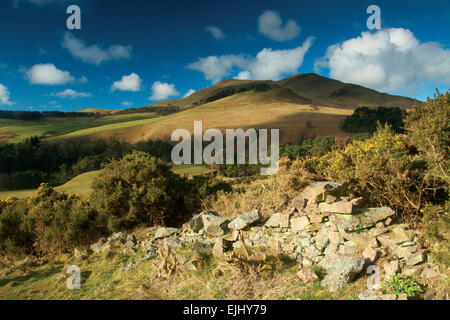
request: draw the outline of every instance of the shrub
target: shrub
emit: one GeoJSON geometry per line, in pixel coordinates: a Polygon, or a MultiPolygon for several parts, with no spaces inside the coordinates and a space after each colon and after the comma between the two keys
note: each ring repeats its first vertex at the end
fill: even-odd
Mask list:
{"type": "Polygon", "coordinates": [[[32,229],[36,240],[35,246],[39,253],[44,254],[68,250],[79,245],[86,245],[90,243],[103,233],[105,229],[99,221],[99,217],[96,211],[89,207],[88,202],[84,199],[72,194],[66,194],[57,192],[46,184],[42,184],[38,189],[28,200],[29,212],[24,218],[24,223],[28,228],[32,229]]]}
{"type": "Polygon", "coordinates": [[[428,169],[427,173],[434,181],[438,189],[444,183],[448,195],[450,183],[450,162],[449,158],[450,148],[450,91],[445,94],[441,94],[437,93],[433,99],[429,99],[423,104],[416,104],[408,116],[405,121],[409,139],[411,144],[417,148],[419,155],[427,164],[428,169]]]}
{"type": "Polygon", "coordinates": [[[387,124],[391,126],[393,131],[397,133],[402,133],[404,124],[403,121],[406,116],[406,111],[397,107],[379,107],[375,109],[367,107],[358,107],[351,116],[346,117],[341,126],[341,129],[348,132],[361,133],[366,132],[370,133],[376,131],[378,122],[382,125],[387,124]]]}
{"type": "Polygon", "coordinates": [[[170,170],[170,166],[164,162],[143,152],[135,151],[132,153],[124,156],[121,160],[113,161],[105,167],[102,173],[93,183],[93,191],[90,198],[93,206],[105,219],[109,230],[113,231],[123,228],[127,228],[139,224],[179,224],[187,214],[184,196],[187,179],[175,174],[170,170]]]}
{"type": "Polygon", "coordinates": [[[409,150],[402,136],[396,134],[387,126],[377,128],[377,132],[369,139],[362,141],[355,141],[341,150],[335,150],[321,157],[313,157],[305,162],[306,168],[329,179],[344,180],[353,180],[358,190],[374,203],[380,205],[388,205],[398,208],[418,210],[423,199],[424,182],[424,171],[426,167],[422,160],[411,157],[409,150]]]}
{"type": "Polygon", "coordinates": [[[34,231],[26,225],[24,221],[27,211],[26,204],[22,201],[9,201],[0,201],[4,203],[0,207],[0,252],[4,254],[11,253],[15,256],[25,253],[31,253],[32,245],[34,241],[34,231]]]}
{"type": "Polygon", "coordinates": [[[400,274],[398,274],[390,279],[386,282],[381,283],[381,292],[388,294],[401,294],[406,293],[408,297],[413,299],[418,298],[419,294],[425,292],[420,285],[412,280],[407,278],[400,274]]]}

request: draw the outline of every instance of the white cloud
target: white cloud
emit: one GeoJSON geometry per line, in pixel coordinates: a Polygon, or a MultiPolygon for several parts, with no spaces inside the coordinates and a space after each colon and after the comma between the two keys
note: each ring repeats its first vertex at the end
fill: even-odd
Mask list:
{"type": "Polygon", "coordinates": [[[123,101],[121,104],[122,106],[129,107],[133,105],[133,102],[127,101],[123,101]]]}
{"type": "Polygon", "coordinates": [[[7,87],[1,84],[0,85],[0,105],[13,105],[14,103],[10,101],[10,93],[7,87]]]}
{"type": "Polygon", "coordinates": [[[235,67],[243,68],[247,62],[243,55],[223,55],[221,56],[210,56],[205,58],[201,58],[196,62],[189,65],[188,68],[194,70],[202,72],[207,80],[209,80],[215,83],[221,80],[225,77],[228,76],[235,67]]]}
{"type": "Polygon", "coordinates": [[[149,100],[156,100],[154,101],[160,100],[164,100],[170,97],[179,95],[179,92],[175,89],[175,85],[173,84],[163,83],[159,81],[157,81],[153,83],[152,88],[152,96],[149,97],[149,100]]]}
{"type": "Polygon", "coordinates": [[[421,43],[410,30],[401,28],[381,29],[375,33],[364,32],[358,37],[330,46],[323,58],[317,60],[315,64],[315,71],[320,72],[321,68],[329,68],[329,74],[332,78],[365,86],[382,91],[402,91],[413,92],[422,81],[434,81],[450,85],[450,50],[443,48],[439,43],[433,42],[421,43]]]}
{"type": "Polygon", "coordinates": [[[77,38],[70,32],[66,32],[63,39],[62,43],[62,47],[68,50],[71,55],[75,58],[82,60],[84,62],[93,64],[98,65],[106,61],[128,59],[132,58],[131,57],[132,46],[113,45],[106,49],[104,49],[99,45],[92,45],[88,46],[81,40],[77,38]]]}
{"type": "Polygon", "coordinates": [[[20,3],[28,2],[37,6],[42,6],[52,4],[58,4],[62,5],[74,2],[73,0],[14,0],[13,3],[13,5],[14,7],[18,7],[20,3]]]}
{"type": "Polygon", "coordinates": [[[202,72],[206,79],[215,83],[230,75],[234,71],[239,71],[235,77],[236,79],[277,80],[287,74],[292,74],[296,73],[303,62],[304,56],[311,46],[314,40],[314,37],[308,37],[302,45],[296,48],[283,50],[274,50],[267,48],[262,50],[254,57],[246,57],[243,55],[234,55],[212,56],[201,58],[196,62],[187,66],[191,69],[202,72]]]}
{"type": "Polygon", "coordinates": [[[69,72],[60,70],[55,67],[55,65],[49,63],[47,64],[39,64],[35,65],[30,69],[26,73],[28,79],[31,84],[50,85],[61,85],[75,80],[75,78],[71,76],[69,72]]]}
{"type": "Polygon", "coordinates": [[[196,92],[197,91],[193,89],[189,89],[183,96],[183,98],[186,98],[196,92]]]}
{"type": "Polygon", "coordinates": [[[213,26],[209,26],[204,29],[209,32],[216,40],[222,40],[225,38],[225,34],[224,33],[220,28],[213,26]]]}
{"type": "Polygon", "coordinates": [[[141,90],[141,85],[142,81],[138,74],[134,73],[131,73],[131,74],[127,76],[123,76],[120,81],[115,81],[112,86],[111,89],[113,91],[117,90],[124,91],[129,91],[136,92],[141,90]]]}
{"type": "Polygon", "coordinates": [[[299,35],[301,30],[297,23],[293,20],[288,20],[283,27],[283,21],[278,12],[274,11],[266,10],[258,19],[258,28],[260,33],[273,40],[281,42],[293,39],[299,35]]]}
{"type": "Polygon", "coordinates": [[[92,95],[91,93],[81,92],[71,89],[67,89],[65,90],[51,95],[56,96],[62,98],[71,98],[73,99],[78,98],[82,98],[91,97],[92,95]]]}

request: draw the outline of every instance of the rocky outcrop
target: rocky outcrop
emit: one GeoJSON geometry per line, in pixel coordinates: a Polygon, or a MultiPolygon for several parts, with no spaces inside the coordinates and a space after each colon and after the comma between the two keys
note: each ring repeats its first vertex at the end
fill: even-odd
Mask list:
{"type": "MultiPolygon", "coordinates": [[[[369,265],[378,265],[383,279],[388,279],[400,272],[413,274],[419,272],[431,277],[438,272],[427,271],[427,253],[422,246],[423,242],[420,232],[410,229],[406,224],[392,224],[394,211],[389,207],[371,208],[358,207],[359,199],[350,199],[346,197],[347,184],[343,182],[318,182],[312,184],[291,201],[291,207],[285,212],[275,212],[265,221],[257,209],[244,213],[232,219],[220,216],[217,212],[205,211],[195,216],[181,228],[158,228],[152,238],[139,241],[132,237],[119,232],[90,246],[92,251],[101,253],[122,242],[132,249],[139,246],[146,248],[147,252],[145,258],[128,263],[124,268],[128,270],[143,262],[157,257],[157,247],[168,246],[174,251],[191,243],[193,252],[198,256],[213,256],[220,258],[228,251],[242,249],[241,236],[247,247],[261,248],[285,255],[298,262],[299,268],[298,275],[302,282],[307,283],[319,280],[310,271],[311,266],[318,265],[327,273],[321,283],[333,292],[339,290],[363,273],[369,265]]],[[[398,300],[405,297],[397,295],[382,295],[378,292],[366,291],[359,298],[381,300],[389,299],[398,300]]]]}

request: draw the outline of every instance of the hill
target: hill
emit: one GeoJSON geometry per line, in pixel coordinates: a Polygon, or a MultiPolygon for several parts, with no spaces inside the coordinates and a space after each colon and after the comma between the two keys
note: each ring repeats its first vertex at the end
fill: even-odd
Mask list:
{"type": "Polygon", "coordinates": [[[383,93],[357,85],[343,82],[325,77],[312,73],[306,74],[298,74],[278,81],[244,80],[230,79],[224,80],[210,87],[198,91],[183,99],[175,99],[159,102],[153,106],[178,106],[185,109],[208,103],[231,95],[247,91],[261,92],[274,91],[284,89],[295,95],[299,102],[320,106],[352,108],[353,109],[362,106],[376,107],[378,106],[391,107],[395,106],[399,107],[408,108],[414,104],[414,100],[410,98],[383,93]]]}
{"type": "Polygon", "coordinates": [[[125,110],[107,111],[95,108],[80,110],[100,113],[99,119],[83,119],[71,118],[69,127],[65,119],[47,119],[43,121],[24,121],[1,119],[0,141],[17,142],[32,135],[36,135],[53,140],[68,139],[85,137],[100,138],[114,137],[132,143],[152,138],[167,139],[173,130],[180,128],[192,129],[194,120],[203,120],[203,130],[210,128],[279,128],[281,132],[281,141],[295,143],[300,135],[309,136],[320,135],[349,136],[338,127],[344,118],[352,113],[355,108],[362,106],[377,107],[375,106],[410,108],[414,103],[414,99],[382,93],[358,85],[350,84],[313,74],[300,74],[277,81],[265,80],[245,80],[227,79],[207,88],[198,91],[183,99],[168,100],[144,107],[134,109],[122,114],[125,110]],[[169,106],[173,112],[165,113],[160,111],[169,106]]]}

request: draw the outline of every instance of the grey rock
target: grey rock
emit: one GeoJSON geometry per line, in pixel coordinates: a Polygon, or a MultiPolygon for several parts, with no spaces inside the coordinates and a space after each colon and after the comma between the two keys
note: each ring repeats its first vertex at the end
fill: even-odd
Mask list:
{"type": "Polygon", "coordinates": [[[353,202],[351,201],[345,201],[341,200],[341,201],[336,202],[328,204],[328,203],[323,202],[319,204],[319,211],[322,213],[332,213],[347,214],[351,214],[353,211],[353,202]]]}
{"type": "Polygon", "coordinates": [[[265,224],[266,227],[284,228],[288,228],[289,226],[289,222],[290,214],[278,213],[274,213],[267,221],[265,224]]]}
{"type": "Polygon", "coordinates": [[[304,216],[300,217],[296,217],[291,219],[290,221],[291,229],[296,232],[305,230],[310,224],[309,220],[307,216],[304,216]]]}
{"type": "Polygon", "coordinates": [[[326,204],[331,204],[337,201],[337,197],[334,196],[329,194],[326,198],[325,201],[326,204]]]}
{"type": "Polygon", "coordinates": [[[341,196],[346,191],[348,184],[344,182],[315,182],[306,187],[300,196],[308,200],[308,204],[311,203],[317,203],[325,200],[327,195],[341,196]]]}
{"type": "Polygon", "coordinates": [[[161,227],[156,231],[154,239],[156,239],[155,240],[169,237],[177,233],[178,229],[174,228],[161,227]]]}
{"type": "Polygon", "coordinates": [[[229,230],[230,229],[241,230],[246,228],[256,222],[260,220],[261,217],[259,211],[255,209],[251,211],[241,215],[232,220],[228,225],[229,230]]]}
{"type": "Polygon", "coordinates": [[[324,286],[328,287],[331,292],[334,292],[340,289],[346,284],[352,281],[356,276],[362,272],[365,263],[365,259],[361,256],[340,256],[333,260],[331,264],[324,266],[328,273],[322,282],[324,286]]]}
{"type": "Polygon", "coordinates": [[[224,218],[224,217],[212,215],[205,215],[205,214],[202,216],[203,220],[204,230],[207,235],[218,237],[218,236],[222,236],[226,233],[228,232],[228,227],[229,219],[224,218]]]}
{"type": "Polygon", "coordinates": [[[383,267],[385,272],[385,278],[388,279],[392,278],[393,277],[399,272],[400,272],[400,269],[398,260],[395,260],[385,263],[383,267]]]}
{"type": "Polygon", "coordinates": [[[425,254],[421,252],[417,252],[413,254],[408,258],[407,263],[408,266],[414,266],[419,264],[425,261],[425,254]]]}
{"type": "Polygon", "coordinates": [[[183,245],[182,241],[176,237],[174,236],[167,238],[164,239],[164,243],[168,246],[175,250],[175,251],[180,247],[183,245]]]}

